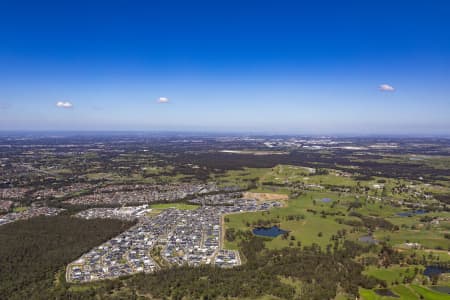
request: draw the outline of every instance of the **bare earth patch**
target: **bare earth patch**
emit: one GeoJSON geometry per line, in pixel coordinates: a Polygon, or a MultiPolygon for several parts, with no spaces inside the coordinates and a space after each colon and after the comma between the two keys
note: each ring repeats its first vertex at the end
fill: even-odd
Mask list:
{"type": "Polygon", "coordinates": [[[289,196],[285,194],[267,193],[261,193],[249,192],[245,192],[243,196],[245,198],[251,198],[261,202],[272,201],[284,201],[288,200],[289,196]]]}

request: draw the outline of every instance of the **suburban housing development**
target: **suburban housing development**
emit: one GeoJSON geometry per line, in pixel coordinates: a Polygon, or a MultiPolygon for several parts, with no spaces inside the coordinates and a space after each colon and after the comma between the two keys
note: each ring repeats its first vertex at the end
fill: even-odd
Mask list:
{"type": "Polygon", "coordinates": [[[126,207],[109,209],[95,208],[78,213],[75,217],[86,218],[101,218],[138,219],[138,224],[85,254],[68,266],[66,278],[70,282],[86,282],[122,276],[140,272],[145,272],[149,273],[159,269],[160,265],[151,257],[152,250],[156,247],[162,247],[159,258],[173,265],[185,265],[198,266],[202,264],[214,264],[221,267],[231,267],[242,264],[237,250],[224,250],[223,239],[222,216],[231,213],[263,211],[275,207],[280,207],[281,203],[275,201],[259,203],[253,199],[228,198],[227,195],[222,195],[223,202],[216,202],[214,206],[203,206],[190,210],[182,210],[174,208],[170,208],[152,217],[147,216],[152,212],[146,205],[138,207],[126,207]],[[229,205],[230,200],[234,201],[234,205],[229,205]]]}

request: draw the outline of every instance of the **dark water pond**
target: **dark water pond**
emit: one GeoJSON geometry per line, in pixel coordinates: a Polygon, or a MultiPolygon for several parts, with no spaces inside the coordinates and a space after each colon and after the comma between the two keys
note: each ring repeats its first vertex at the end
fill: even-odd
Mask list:
{"type": "Polygon", "coordinates": [[[253,231],[254,234],[259,236],[272,237],[276,237],[283,234],[287,232],[287,231],[281,229],[277,226],[271,226],[273,227],[265,228],[267,227],[262,227],[254,228],[253,231]]]}
{"type": "Polygon", "coordinates": [[[379,242],[376,240],[371,236],[363,236],[359,238],[359,241],[365,243],[372,244],[376,244],[379,242]]]}
{"type": "Polygon", "coordinates": [[[450,273],[450,268],[447,268],[435,266],[427,266],[424,271],[423,274],[430,277],[434,275],[439,275],[443,273],[450,273]]]}
{"type": "Polygon", "coordinates": [[[381,296],[385,296],[390,297],[399,298],[399,296],[394,293],[389,289],[378,289],[374,290],[376,294],[377,294],[381,296]]]}
{"type": "Polygon", "coordinates": [[[441,293],[448,294],[450,294],[450,286],[432,286],[431,289],[441,293]]]}
{"type": "Polygon", "coordinates": [[[416,215],[426,214],[428,212],[424,210],[414,210],[412,211],[400,212],[396,214],[397,216],[404,217],[408,217],[416,215]]]}

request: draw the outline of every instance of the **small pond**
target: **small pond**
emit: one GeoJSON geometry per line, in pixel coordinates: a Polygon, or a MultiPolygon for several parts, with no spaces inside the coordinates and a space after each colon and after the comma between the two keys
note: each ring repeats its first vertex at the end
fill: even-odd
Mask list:
{"type": "Polygon", "coordinates": [[[430,287],[433,291],[434,290],[441,293],[448,294],[450,295],[450,286],[432,286],[430,287]]]}
{"type": "Polygon", "coordinates": [[[379,242],[376,240],[371,236],[363,236],[359,238],[359,241],[365,243],[372,244],[376,244],[379,242]]]}
{"type": "Polygon", "coordinates": [[[389,289],[376,289],[374,290],[376,294],[381,295],[379,296],[390,297],[399,298],[399,296],[394,293],[389,289]]]}
{"type": "Polygon", "coordinates": [[[325,203],[328,203],[334,201],[330,198],[322,198],[321,201],[325,203]]]}
{"type": "Polygon", "coordinates": [[[423,274],[430,277],[434,275],[439,275],[443,273],[450,273],[450,268],[446,268],[437,266],[427,266],[424,271],[423,274]]]}
{"type": "Polygon", "coordinates": [[[281,229],[277,226],[271,226],[273,227],[265,228],[267,227],[262,227],[254,228],[253,230],[253,234],[260,236],[269,237],[276,237],[283,234],[287,232],[287,231],[281,229]]]}
{"type": "Polygon", "coordinates": [[[424,210],[411,210],[413,211],[410,211],[400,212],[395,215],[402,217],[410,217],[416,215],[426,214],[428,212],[424,210]]]}

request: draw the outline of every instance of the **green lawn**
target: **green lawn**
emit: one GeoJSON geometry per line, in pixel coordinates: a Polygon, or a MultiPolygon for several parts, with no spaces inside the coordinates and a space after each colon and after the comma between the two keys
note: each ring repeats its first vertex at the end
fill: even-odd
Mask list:
{"type": "Polygon", "coordinates": [[[221,185],[227,185],[236,184],[241,186],[245,186],[247,184],[252,180],[258,181],[262,176],[270,170],[269,168],[245,168],[242,170],[232,170],[228,171],[224,174],[213,174],[212,177],[215,180],[221,185]]]}
{"type": "Polygon", "coordinates": [[[375,233],[375,237],[380,240],[389,239],[389,243],[393,245],[399,245],[403,244],[408,241],[411,242],[415,242],[419,243],[426,248],[435,249],[436,247],[440,247],[445,250],[450,249],[450,240],[444,238],[443,234],[439,231],[431,229],[432,230],[401,230],[393,232],[389,231],[378,231],[375,233]]]}
{"type": "Polygon", "coordinates": [[[449,262],[450,260],[450,256],[447,251],[429,250],[428,251],[424,250],[410,250],[412,249],[403,252],[406,254],[406,253],[410,254],[414,253],[418,256],[421,257],[424,255],[428,257],[430,254],[431,253],[434,258],[439,257],[439,259],[438,260],[442,262],[449,262]]]}
{"type": "Polygon", "coordinates": [[[393,292],[401,297],[401,298],[406,299],[419,299],[419,298],[416,294],[409,286],[403,285],[398,285],[390,288],[393,292]]]}
{"type": "Polygon", "coordinates": [[[421,286],[415,285],[411,285],[411,287],[417,294],[421,295],[427,300],[443,300],[450,299],[450,295],[437,292],[421,286]]]}
{"type": "Polygon", "coordinates": [[[362,208],[356,210],[360,213],[367,216],[374,216],[386,218],[391,217],[398,213],[402,209],[394,208],[388,204],[384,204],[381,202],[376,202],[374,203],[365,203],[362,208]]]}
{"type": "Polygon", "coordinates": [[[425,287],[417,285],[400,285],[390,288],[393,292],[400,297],[387,297],[381,296],[377,294],[372,290],[360,288],[360,293],[362,300],[395,300],[393,299],[402,300],[416,300],[420,299],[420,295],[426,300],[443,300],[450,299],[450,295],[433,291],[425,287]]]}
{"type": "MultiPolygon", "coordinates": [[[[338,175],[332,171],[327,175],[315,175],[307,168],[301,166],[283,165],[278,165],[272,168],[246,168],[243,170],[234,170],[226,172],[224,175],[217,176],[217,180],[228,183],[233,182],[243,182],[252,179],[256,180],[260,185],[263,183],[274,183],[278,184],[291,183],[298,183],[300,182],[312,184],[318,184],[338,186],[356,186],[357,181],[350,177],[346,177],[338,175]]],[[[369,185],[369,182],[362,181],[360,185],[369,185]]]]}
{"type": "Polygon", "coordinates": [[[26,207],[23,206],[19,207],[15,207],[13,210],[13,212],[18,212],[16,213],[22,212],[28,209],[30,207],[26,207]]]}
{"type": "Polygon", "coordinates": [[[182,203],[168,203],[156,204],[150,205],[150,208],[157,210],[162,210],[170,208],[175,208],[181,210],[191,210],[195,209],[199,207],[199,205],[184,203],[180,202],[182,203]]]}
{"type": "MultiPolygon", "coordinates": [[[[309,193],[299,198],[289,200],[287,207],[273,209],[268,212],[259,212],[232,214],[228,216],[229,222],[224,223],[226,228],[233,228],[237,230],[252,230],[252,226],[248,227],[247,223],[251,224],[259,220],[270,220],[275,219],[279,220],[281,229],[290,231],[290,236],[294,236],[294,240],[289,239],[283,239],[279,236],[266,242],[267,248],[277,249],[289,246],[291,241],[297,246],[297,241],[301,241],[302,245],[310,245],[315,242],[323,247],[330,243],[330,237],[342,228],[348,231],[352,228],[346,225],[340,224],[335,221],[335,217],[329,216],[326,218],[322,218],[319,212],[322,210],[326,211],[330,209],[331,203],[323,203],[319,200],[325,197],[329,197],[333,199],[337,199],[337,194],[331,193],[316,193],[309,193]],[[299,220],[288,220],[284,218],[290,215],[302,215],[306,218],[299,220]],[[307,212],[307,208],[317,210],[317,214],[307,212]],[[316,199],[316,206],[312,203],[316,199]],[[318,236],[320,232],[323,236],[318,236]]],[[[232,249],[236,249],[239,241],[229,242],[225,240],[225,247],[232,249]]],[[[333,209],[335,211],[340,209],[333,209]]]]}
{"type": "Polygon", "coordinates": [[[384,297],[383,297],[377,294],[372,290],[371,290],[360,288],[360,295],[362,300],[392,300],[396,299],[398,300],[402,298],[384,297]]]}
{"type": "MultiPolygon", "coordinates": [[[[392,266],[388,268],[379,268],[371,266],[365,270],[364,274],[373,276],[374,277],[386,281],[388,285],[392,285],[395,282],[401,283],[406,276],[409,277],[414,274],[414,266],[408,267],[392,266]]],[[[421,272],[417,273],[420,274],[421,272]]]]}

